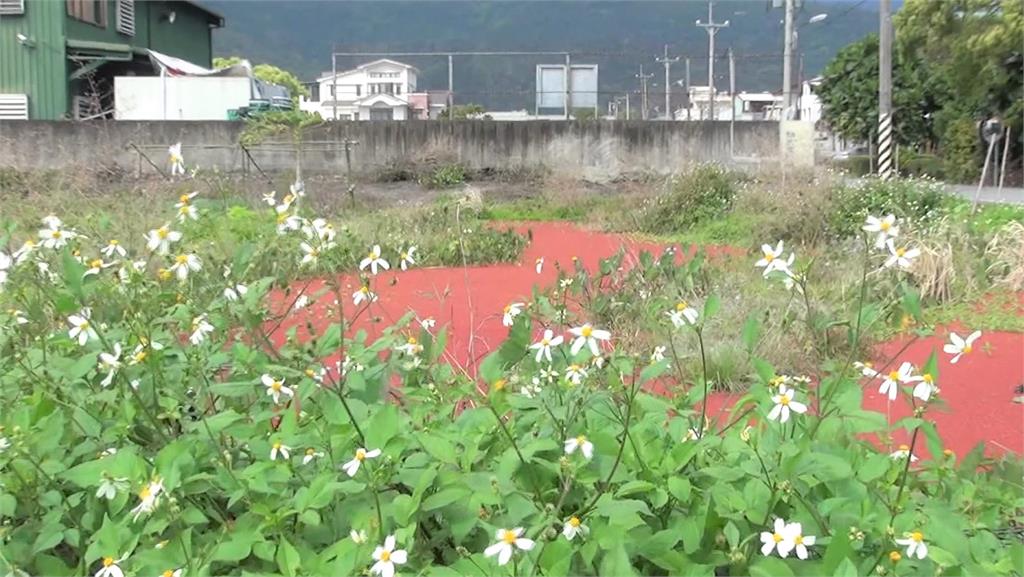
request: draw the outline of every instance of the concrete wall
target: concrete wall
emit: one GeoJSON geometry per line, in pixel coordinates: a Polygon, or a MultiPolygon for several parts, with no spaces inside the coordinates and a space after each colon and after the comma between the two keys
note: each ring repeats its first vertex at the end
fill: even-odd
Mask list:
{"type": "MultiPolygon", "coordinates": [[[[471,168],[508,168],[546,166],[553,170],[601,178],[634,171],[670,172],[701,162],[744,164],[779,158],[781,136],[777,122],[736,122],[734,154],[730,156],[730,126],[728,122],[645,122],[641,121],[561,122],[464,121],[348,122],[327,124],[309,132],[303,158],[303,169],[311,173],[342,173],[345,169],[344,139],[357,141],[351,152],[353,171],[368,173],[392,165],[432,158],[459,162],[471,168]]],[[[168,145],[180,141],[187,166],[226,171],[254,170],[236,143],[244,125],[237,122],[135,122],[129,121],[85,123],[33,121],[0,121],[0,165],[23,169],[116,166],[145,173],[153,171],[142,153],[160,167],[166,168],[168,145]]],[[[290,170],[294,165],[294,153],[290,144],[269,142],[250,150],[253,160],[265,171],[290,170]]]]}

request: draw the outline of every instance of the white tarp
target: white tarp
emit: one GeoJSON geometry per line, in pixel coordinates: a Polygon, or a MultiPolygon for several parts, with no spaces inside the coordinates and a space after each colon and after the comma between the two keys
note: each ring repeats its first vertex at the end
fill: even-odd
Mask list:
{"type": "Polygon", "coordinates": [[[252,68],[248,60],[243,60],[238,64],[226,68],[214,70],[207,69],[182,59],[151,50],[147,50],[148,54],[153,65],[162,75],[173,76],[217,76],[252,77],[252,68]]]}

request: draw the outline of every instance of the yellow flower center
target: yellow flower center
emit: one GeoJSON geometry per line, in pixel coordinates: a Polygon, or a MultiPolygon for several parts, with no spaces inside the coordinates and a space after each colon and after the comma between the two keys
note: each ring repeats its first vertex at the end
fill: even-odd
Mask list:
{"type": "Polygon", "coordinates": [[[681,301],[676,304],[676,311],[682,312],[683,311],[687,308],[688,308],[688,303],[685,301],[681,301]]]}
{"type": "Polygon", "coordinates": [[[773,533],[772,537],[775,543],[779,543],[783,541],[784,537],[779,533],[773,533]]]}
{"type": "Polygon", "coordinates": [[[190,212],[190,207],[187,205],[179,208],[179,213],[182,214],[186,214],[190,212]]]}
{"type": "Polygon", "coordinates": [[[290,194],[287,194],[283,200],[283,203],[287,205],[292,203],[294,200],[294,196],[290,194]]]}
{"type": "Polygon", "coordinates": [[[308,456],[312,456],[315,454],[315,450],[312,448],[310,448],[306,450],[305,454],[308,456]]]}
{"type": "Polygon", "coordinates": [[[512,309],[511,305],[506,305],[503,310],[504,313],[509,313],[512,309]]]}
{"type": "Polygon", "coordinates": [[[103,264],[101,259],[95,259],[91,261],[90,262],[90,268],[101,268],[103,264]]]}
{"type": "Polygon", "coordinates": [[[371,260],[376,260],[377,258],[377,254],[371,251],[368,255],[368,258],[371,260]]]}
{"type": "Polygon", "coordinates": [[[311,369],[306,369],[305,372],[306,376],[312,378],[315,376],[315,372],[311,369]]]}
{"type": "Polygon", "coordinates": [[[546,347],[550,345],[550,340],[546,338],[543,338],[541,342],[542,346],[546,347]]]}
{"type": "Polygon", "coordinates": [[[586,338],[587,338],[591,337],[593,330],[591,326],[589,325],[584,325],[581,330],[581,335],[586,338]]]}
{"type": "Polygon", "coordinates": [[[183,204],[188,204],[190,199],[188,195],[182,194],[179,198],[180,202],[183,204]]]}
{"type": "Polygon", "coordinates": [[[577,444],[582,445],[587,442],[587,438],[583,435],[576,436],[576,440],[577,444]]]}
{"type": "Polygon", "coordinates": [[[370,293],[368,287],[364,286],[359,289],[361,293],[366,294],[370,293]]]}
{"type": "Polygon", "coordinates": [[[906,250],[904,248],[900,248],[896,250],[896,256],[901,258],[902,257],[905,255],[906,250]]]}
{"type": "Polygon", "coordinates": [[[508,382],[504,379],[500,379],[496,381],[495,382],[493,386],[496,391],[500,391],[504,389],[507,383],[508,382]]]}
{"type": "Polygon", "coordinates": [[[380,557],[380,561],[383,562],[389,562],[391,556],[391,552],[385,550],[381,552],[380,557]]]}
{"type": "Polygon", "coordinates": [[[89,327],[89,322],[83,320],[78,324],[78,328],[83,331],[87,330],[89,327]]]}
{"type": "Polygon", "coordinates": [[[950,449],[945,449],[943,452],[943,453],[946,457],[950,457],[954,455],[954,452],[950,449]]]}
{"type": "Polygon", "coordinates": [[[160,227],[162,228],[157,229],[157,234],[158,238],[162,239],[166,239],[169,235],[169,230],[165,227],[160,227]]]}
{"type": "Polygon", "coordinates": [[[963,353],[968,354],[972,352],[972,345],[967,344],[962,348],[963,353]]]}
{"type": "Polygon", "coordinates": [[[51,237],[55,239],[60,239],[62,235],[62,232],[58,230],[55,230],[51,232],[51,237]]]}
{"type": "Polygon", "coordinates": [[[772,262],[775,258],[775,256],[771,253],[765,252],[764,254],[764,258],[768,263],[772,262]]]}
{"type": "Polygon", "coordinates": [[[178,255],[175,259],[176,263],[179,265],[184,265],[186,264],[188,260],[188,256],[186,255],[178,255]]]}
{"type": "Polygon", "coordinates": [[[934,382],[934,378],[931,374],[925,373],[925,374],[921,376],[923,381],[929,384],[933,384],[934,382]]]}
{"type": "Polygon", "coordinates": [[[794,540],[795,545],[802,545],[803,543],[803,536],[801,535],[797,535],[794,540]]]}
{"type": "Polygon", "coordinates": [[[889,559],[894,563],[899,562],[902,558],[901,554],[897,551],[891,551],[889,554],[889,559]]]}
{"type": "Polygon", "coordinates": [[[143,362],[147,356],[147,352],[143,350],[134,354],[133,357],[136,362],[139,363],[143,362]]]}
{"type": "Polygon", "coordinates": [[[111,557],[105,557],[103,560],[103,566],[105,567],[109,567],[114,564],[114,559],[111,557]]]}
{"type": "Polygon", "coordinates": [[[575,528],[576,528],[580,527],[581,523],[580,519],[578,517],[572,516],[569,521],[569,525],[575,528]]]}
{"type": "Polygon", "coordinates": [[[780,399],[780,404],[783,406],[788,406],[790,403],[790,397],[787,395],[782,395],[780,399]]]}
{"type": "Polygon", "coordinates": [[[506,530],[503,534],[502,539],[503,542],[510,545],[514,544],[517,538],[514,532],[506,530]]]}
{"type": "Polygon", "coordinates": [[[882,221],[880,225],[880,227],[881,231],[886,232],[891,229],[891,224],[887,221],[882,221]]]}
{"type": "Polygon", "coordinates": [[[408,260],[408,254],[404,252],[402,252],[400,256],[401,260],[408,260]]]}
{"type": "Polygon", "coordinates": [[[355,456],[355,459],[359,461],[364,461],[366,457],[366,451],[363,449],[357,449],[355,456]]]}
{"type": "Polygon", "coordinates": [[[899,449],[900,451],[909,452],[910,449],[908,445],[904,444],[899,445],[899,449]]]}
{"type": "Polygon", "coordinates": [[[921,543],[923,540],[923,535],[920,531],[916,531],[911,533],[911,539],[917,543],[921,543]]]}
{"type": "Polygon", "coordinates": [[[417,344],[417,340],[415,337],[411,337],[411,335],[408,339],[408,344],[412,345],[416,345],[417,344]]]}
{"type": "Polygon", "coordinates": [[[115,239],[111,239],[108,244],[112,246],[117,246],[119,245],[119,241],[115,239]]]}
{"type": "Polygon", "coordinates": [[[282,387],[282,383],[279,381],[274,380],[271,385],[271,389],[276,392],[280,391],[282,387]]]}
{"type": "Polygon", "coordinates": [[[899,379],[899,372],[894,370],[889,373],[888,378],[890,380],[895,381],[899,379]]]}
{"type": "Polygon", "coordinates": [[[158,277],[162,280],[167,280],[171,278],[172,274],[169,270],[162,268],[158,270],[158,277]]]}
{"type": "Polygon", "coordinates": [[[173,571],[168,569],[162,573],[162,577],[173,577],[173,571]]]}
{"type": "Polygon", "coordinates": [[[572,372],[580,372],[581,368],[578,364],[574,364],[569,367],[569,371],[572,372]]]}
{"type": "Polygon", "coordinates": [[[145,486],[140,490],[139,494],[139,498],[144,500],[150,497],[151,495],[151,491],[149,487],[150,486],[145,486]]]}
{"type": "Polygon", "coordinates": [[[272,448],[276,450],[280,450],[282,446],[282,443],[278,441],[273,443],[272,448]]]}

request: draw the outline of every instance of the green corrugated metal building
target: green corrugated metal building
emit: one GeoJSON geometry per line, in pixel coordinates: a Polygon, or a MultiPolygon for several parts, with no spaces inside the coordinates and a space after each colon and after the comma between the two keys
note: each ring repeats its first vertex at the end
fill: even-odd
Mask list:
{"type": "Polygon", "coordinates": [[[212,61],[212,29],[224,26],[223,17],[193,2],[182,0],[0,0],[0,103],[16,101],[22,95],[27,96],[28,119],[84,118],[102,116],[112,109],[114,76],[155,74],[146,52],[147,48],[209,68],[212,61]]]}

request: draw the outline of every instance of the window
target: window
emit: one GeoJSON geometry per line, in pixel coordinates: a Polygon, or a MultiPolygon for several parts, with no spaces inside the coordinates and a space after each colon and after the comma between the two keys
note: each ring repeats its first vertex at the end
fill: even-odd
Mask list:
{"type": "Polygon", "coordinates": [[[106,27],[106,8],[107,4],[106,0],[66,0],[68,17],[101,27],[106,27]]]}
{"type": "Polygon", "coordinates": [[[24,94],[0,94],[0,119],[5,120],[14,120],[19,119],[26,120],[29,118],[28,111],[28,97],[24,94]]]}
{"type": "Polygon", "coordinates": [[[340,120],[344,121],[348,121],[352,119],[352,115],[350,114],[340,114],[339,116],[340,120]]]}
{"type": "Polygon", "coordinates": [[[117,0],[116,5],[117,5],[116,24],[117,31],[128,36],[135,36],[135,7],[134,0],[117,0]]]}
{"type": "Polygon", "coordinates": [[[377,120],[393,120],[393,109],[389,108],[379,109],[375,108],[370,110],[370,120],[374,121],[377,120]]]}
{"type": "MultiPolygon", "coordinates": [[[[361,85],[356,85],[355,88],[355,93],[357,97],[361,96],[361,85]]],[[[355,119],[358,120],[358,118],[355,119]]]]}
{"type": "Polygon", "coordinates": [[[24,14],[24,0],[0,0],[0,15],[15,15],[24,14]]]}

